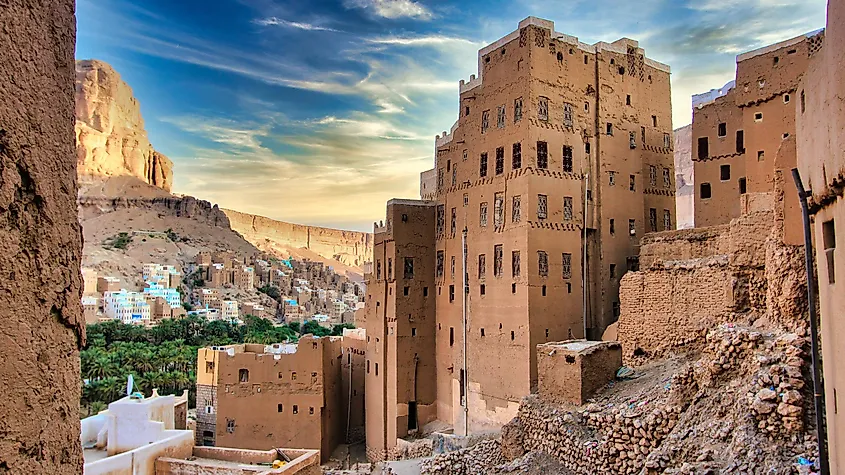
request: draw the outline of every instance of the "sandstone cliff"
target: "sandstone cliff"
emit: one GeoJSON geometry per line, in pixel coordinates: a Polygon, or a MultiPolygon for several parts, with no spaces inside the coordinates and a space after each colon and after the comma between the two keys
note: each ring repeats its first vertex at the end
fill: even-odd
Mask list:
{"type": "Polygon", "coordinates": [[[306,249],[325,258],[335,260],[358,270],[367,262],[372,260],[373,234],[302,225],[278,221],[269,218],[223,209],[222,211],[227,215],[232,229],[244,236],[247,240],[263,250],[270,251],[269,247],[297,248],[306,249]]]}
{"type": "Polygon", "coordinates": [[[122,81],[119,74],[108,64],[97,60],[82,60],[76,62],[76,132],[78,171],[79,176],[134,176],[151,185],[170,191],[173,179],[173,165],[170,159],[154,150],[148,139],[139,105],[130,87],[122,81]]]}
{"type": "Polygon", "coordinates": [[[691,155],[691,125],[674,130],[674,160],[676,180],[676,220],[678,229],[692,228],[694,224],[694,198],[695,194],[694,177],[694,168],[691,155]]]}

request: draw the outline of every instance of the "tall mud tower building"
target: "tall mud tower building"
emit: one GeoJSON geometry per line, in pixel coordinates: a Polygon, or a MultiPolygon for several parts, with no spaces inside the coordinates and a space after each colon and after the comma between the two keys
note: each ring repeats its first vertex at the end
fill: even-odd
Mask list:
{"type": "Polygon", "coordinates": [[[583,44],[577,38],[556,32],[552,22],[531,17],[519,23],[519,29],[479,52],[479,76],[460,83],[459,119],[450,132],[436,138],[435,168],[422,174],[421,189],[429,201],[393,200],[388,203],[386,222],[375,227],[374,270],[369,277],[366,322],[368,336],[366,394],[368,456],[374,460],[393,457],[398,439],[434,420],[453,426],[456,433],[476,432],[499,427],[516,415],[520,399],[537,384],[536,344],[588,336],[596,340],[619,315],[618,291],[621,275],[638,265],[638,239],[646,232],[675,229],[675,204],[669,67],[646,58],[636,41],[624,38],[612,43],[583,44]],[[461,242],[466,231],[466,263],[461,242]],[[466,294],[462,294],[464,268],[466,272],[466,294]]]}

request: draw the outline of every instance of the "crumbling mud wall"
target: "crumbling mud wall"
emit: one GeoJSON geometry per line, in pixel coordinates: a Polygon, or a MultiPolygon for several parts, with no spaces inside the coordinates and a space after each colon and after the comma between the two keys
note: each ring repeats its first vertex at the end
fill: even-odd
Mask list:
{"type": "Polygon", "coordinates": [[[77,191],[74,134],[74,73],[75,21],[73,0],[10,0],[0,3],[0,272],[0,383],[4,392],[0,402],[0,473],[79,474],[84,463],[79,438],[79,346],[85,338],[81,306],[82,282],[80,271],[81,230],[77,220],[76,197],[77,191]]]}
{"type": "Polygon", "coordinates": [[[633,395],[623,386],[637,383],[622,383],[592,404],[572,407],[553,405],[534,395],[523,400],[518,417],[503,432],[502,449],[509,459],[532,451],[550,454],[575,474],[612,473],[624,474],[691,473],[791,473],[791,465],[799,456],[812,457],[812,434],[804,422],[812,405],[808,386],[804,385],[802,371],[808,371],[808,339],[794,334],[763,333],[734,325],[722,325],[708,332],[702,354],[672,371],[655,367],[646,371],[643,377],[652,381],[653,387],[642,387],[633,395]]]}
{"type": "Polygon", "coordinates": [[[816,456],[812,424],[812,393],[805,382],[809,366],[809,339],[793,333],[765,332],[733,323],[713,327],[707,334],[700,352],[690,352],[682,358],[661,361],[639,370],[637,379],[613,383],[586,405],[558,405],[534,394],[523,399],[518,416],[503,427],[501,439],[482,446],[438,456],[426,461],[421,467],[423,475],[468,474],[489,475],[512,472],[503,460],[524,461],[538,454],[547,454],[560,463],[563,471],[551,472],[583,475],[604,474],[701,474],[710,473],[789,474],[797,472],[795,465],[800,457],[812,459],[816,456]]]}
{"type": "Polygon", "coordinates": [[[743,201],[744,215],[727,225],[706,228],[658,233],[645,237],[642,242],[641,272],[628,272],[621,281],[620,294],[621,310],[618,332],[626,365],[635,365],[683,351],[685,346],[702,345],[708,331],[716,325],[731,322],[802,332],[806,324],[806,288],[802,257],[803,247],[783,244],[782,226],[777,226],[778,217],[771,204],[771,198],[760,194],[743,201]]]}

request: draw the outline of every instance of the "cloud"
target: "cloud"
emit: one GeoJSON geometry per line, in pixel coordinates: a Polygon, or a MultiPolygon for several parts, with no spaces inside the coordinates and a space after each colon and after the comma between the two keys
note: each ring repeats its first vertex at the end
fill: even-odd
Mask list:
{"type": "Polygon", "coordinates": [[[423,20],[429,20],[433,18],[432,12],[426,7],[420,3],[409,0],[344,0],[344,5],[348,8],[359,8],[369,11],[378,16],[389,19],[408,18],[423,20]]]}
{"type": "Polygon", "coordinates": [[[383,215],[385,201],[391,198],[416,196],[418,189],[418,173],[428,167],[431,159],[431,139],[402,128],[400,124],[361,112],[354,112],[344,117],[332,115],[310,120],[291,120],[283,116],[265,117],[264,122],[224,120],[211,116],[192,116],[168,118],[166,122],[200,139],[213,142],[216,146],[193,145],[188,154],[173,157],[177,164],[176,186],[179,191],[218,203],[222,206],[287,221],[368,230],[373,220],[383,215]],[[280,145],[278,152],[272,144],[280,145]]]}
{"type": "Polygon", "coordinates": [[[407,37],[381,37],[366,39],[367,42],[375,44],[411,46],[436,46],[460,44],[467,45],[471,45],[479,48],[483,46],[484,42],[477,42],[462,38],[444,36],[440,35],[427,35],[429,36],[407,37]]]}
{"type": "Polygon", "coordinates": [[[331,28],[314,25],[309,23],[290,21],[274,17],[266,18],[255,20],[255,23],[264,26],[280,26],[309,31],[319,31],[338,32],[338,30],[331,28]]]}

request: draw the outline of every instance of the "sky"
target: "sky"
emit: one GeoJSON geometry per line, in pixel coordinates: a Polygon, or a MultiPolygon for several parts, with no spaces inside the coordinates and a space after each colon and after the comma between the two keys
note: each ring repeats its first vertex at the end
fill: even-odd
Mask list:
{"type": "Polygon", "coordinates": [[[628,37],[639,41],[648,57],[672,66],[673,126],[677,128],[691,122],[690,95],[721,87],[735,76],[735,55],[824,27],[826,0],[461,0],[143,0],[77,0],[77,59],[99,59],[110,63],[133,89],[139,102],[152,145],[174,161],[174,192],[191,195],[236,210],[290,222],[372,232],[373,222],[384,218],[386,200],[393,198],[419,198],[419,173],[433,166],[434,136],[451,127],[458,115],[458,81],[477,73],[477,50],[515,30],[519,21],[531,15],[555,21],[555,30],[591,43],[628,37]]]}

